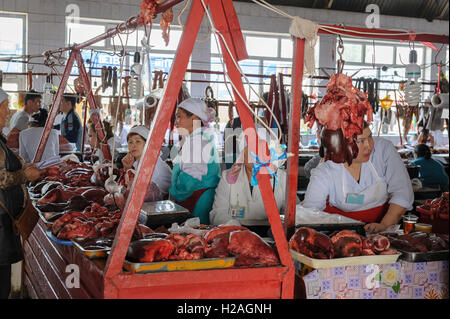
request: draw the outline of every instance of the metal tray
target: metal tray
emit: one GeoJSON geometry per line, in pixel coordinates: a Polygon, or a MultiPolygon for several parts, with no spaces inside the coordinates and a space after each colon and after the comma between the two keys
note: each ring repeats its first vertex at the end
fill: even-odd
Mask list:
{"type": "Polygon", "coordinates": [[[154,229],[160,226],[170,227],[172,223],[176,223],[180,224],[186,220],[193,217],[192,213],[185,208],[169,200],[162,201],[150,202],[145,202],[142,207],[139,217],[139,222],[153,229],[154,229]]]}
{"type": "Polygon", "coordinates": [[[407,252],[397,248],[394,249],[398,250],[401,254],[400,259],[405,261],[412,262],[423,262],[449,260],[449,250],[440,251],[424,252],[407,252]]]}
{"type": "Polygon", "coordinates": [[[73,242],[71,241],[58,239],[57,237],[52,234],[51,229],[47,229],[46,232],[46,236],[52,241],[59,244],[69,246],[73,246],[73,242]]]}
{"type": "Polygon", "coordinates": [[[56,216],[61,217],[62,217],[64,213],[62,212],[44,212],[38,211],[39,215],[39,216],[44,223],[48,228],[51,228],[55,222],[51,220],[56,216]]]}
{"type": "Polygon", "coordinates": [[[72,241],[75,248],[90,259],[105,258],[107,257],[108,253],[111,249],[110,247],[106,247],[102,249],[85,249],[81,244],[82,241],[86,239],[82,238],[80,239],[73,239],[72,241]]]}
{"type": "Polygon", "coordinates": [[[236,257],[227,257],[225,258],[208,258],[196,260],[165,261],[148,263],[133,263],[127,260],[124,261],[123,267],[128,271],[132,273],[148,273],[161,272],[180,271],[193,270],[216,269],[229,268],[234,266],[236,257]]]}
{"type": "Polygon", "coordinates": [[[360,265],[371,264],[388,264],[395,263],[399,257],[400,257],[401,253],[390,255],[374,255],[364,256],[350,257],[327,259],[316,259],[309,257],[294,250],[290,249],[290,251],[292,258],[301,262],[302,263],[315,269],[330,268],[346,266],[360,265]]]}

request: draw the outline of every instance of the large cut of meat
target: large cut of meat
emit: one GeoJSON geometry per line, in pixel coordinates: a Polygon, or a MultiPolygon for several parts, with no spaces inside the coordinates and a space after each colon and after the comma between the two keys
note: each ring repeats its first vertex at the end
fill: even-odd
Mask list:
{"type": "Polygon", "coordinates": [[[222,225],[224,226],[218,226],[210,230],[204,234],[203,233],[203,237],[208,244],[212,242],[215,237],[220,235],[223,234],[228,234],[233,231],[238,230],[247,230],[247,228],[242,226],[222,225]]]}
{"type": "Polygon", "coordinates": [[[175,251],[175,247],[171,241],[164,239],[156,238],[148,239],[136,241],[131,243],[128,249],[127,255],[127,259],[132,262],[154,262],[168,260],[170,255],[175,251]]]}
{"type": "Polygon", "coordinates": [[[271,265],[275,265],[279,264],[279,260],[273,248],[269,245],[260,237],[256,234],[248,230],[239,230],[230,232],[228,249],[229,253],[238,256],[235,266],[251,266],[256,264],[271,265]]]}
{"type": "Polygon", "coordinates": [[[448,242],[448,235],[438,234],[433,234],[435,233],[428,234],[424,232],[412,232],[412,233],[401,235],[394,233],[389,233],[385,234],[389,239],[392,246],[398,249],[408,252],[418,252],[422,253],[432,251],[437,251],[448,250],[449,247],[448,242]]]}
{"type": "Polygon", "coordinates": [[[312,258],[321,259],[329,259],[334,257],[334,248],[332,243],[329,237],[311,228],[301,227],[296,232],[291,238],[289,242],[289,248],[301,253],[312,258]]]}
{"type": "Polygon", "coordinates": [[[327,92],[324,97],[308,110],[305,122],[307,122],[309,127],[312,127],[316,119],[323,127],[321,134],[322,151],[326,160],[331,160],[338,163],[348,162],[350,165],[353,158],[357,157],[357,148],[355,145],[356,136],[362,134],[363,128],[364,117],[367,113],[367,121],[373,121],[373,110],[365,94],[361,92],[352,85],[352,79],[344,74],[333,74],[327,86],[327,92]]]}
{"type": "Polygon", "coordinates": [[[363,240],[361,236],[352,231],[348,230],[342,230],[335,235],[330,238],[333,244],[336,257],[349,257],[358,256],[362,255],[363,244],[363,240]]]}
{"type": "Polygon", "coordinates": [[[208,246],[204,239],[197,235],[193,234],[189,234],[186,236],[179,234],[169,234],[165,239],[170,241],[174,245],[175,249],[173,253],[169,258],[169,260],[196,260],[204,258],[208,246]]]}

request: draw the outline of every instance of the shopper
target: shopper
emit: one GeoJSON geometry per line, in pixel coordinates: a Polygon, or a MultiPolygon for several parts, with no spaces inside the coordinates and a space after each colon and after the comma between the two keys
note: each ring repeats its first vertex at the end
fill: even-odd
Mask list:
{"type": "MultiPolygon", "coordinates": [[[[138,125],[131,128],[129,134],[127,135],[128,147],[129,152],[127,154],[122,160],[123,167],[124,173],[129,169],[137,170],[139,163],[143,154],[146,141],[149,135],[149,130],[144,126],[138,125]]],[[[149,202],[162,200],[166,198],[170,188],[172,172],[169,166],[158,156],[154,171],[152,177],[151,183],[149,187],[144,201],[149,202]]]]}
{"type": "Polygon", "coordinates": [[[431,158],[432,154],[430,148],[425,144],[417,144],[414,149],[414,155],[415,159],[411,162],[419,166],[419,178],[421,179],[423,187],[439,188],[443,191],[448,191],[449,185],[449,180],[444,168],[442,164],[435,160],[431,158]]]}
{"type": "MultiPolygon", "coordinates": [[[[105,157],[103,153],[102,149],[95,130],[95,125],[91,118],[87,121],[88,131],[88,143],[92,150],[92,157],[97,160],[93,161],[94,162],[98,160],[99,163],[105,162],[105,157]]],[[[111,124],[107,121],[103,119],[102,123],[105,134],[105,139],[109,149],[111,156],[113,155],[114,143],[114,139],[115,137],[112,130],[111,124]]],[[[114,162],[116,161],[119,155],[117,149],[121,147],[121,144],[116,136],[116,140],[115,147],[116,151],[114,153],[114,162]]]]}
{"type": "MultiPolygon", "coordinates": [[[[20,132],[19,139],[19,155],[23,158],[25,163],[31,163],[34,159],[37,150],[43,133],[45,124],[48,116],[48,112],[46,109],[40,108],[37,112],[32,115],[29,124],[30,127],[20,132]]],[[[40,160],[44,161],[50,158],[57,157],[59,156],[59,142],[58,133],[55,129],[51,129],[44,151],[40,160]]]]}
{"type": "Polygon", "coordinates": [[[20,132],[28,128],[29,120],[30,122],[31,115],[38,111],[41,105],[41,94],[31,89],[25,96],[24,103],[24,109],[21,111],[15,113],[12,117],[9,126],[10,130],[17,128],[20,132]]]}
{"type": "Polygon", "coordinates": [[[358,154],[351,164],[343,163],[335,163],[330,160],[324,162],[313,170],[307,189],[303,206],[307,208],[313,208],[339,214],[368,223],[364,228],[370,232],[379,232],[398,222],[406,211],[411,209],[414,198],[411,182],[405,166],[395,148],[391,142],[382,138],[373,137],[369,125],[365,121],[363,133],[357,136],[356,143],[358,150],[358,154]]]}
{"type": "Polygon", "coordinates": [[[74,94],[64,94],[60,104],[60,110],[64,115],[61,122],[61,135],[67,139],[71,143],[76,143],[76,151],[81,151],[83,129],[81,121],[78,115],[75,110],[76,105],[78,96],[74,94]]]}
{"type": "MultiPolygon", "coordinates": [[[[218,225],[226,223],[231,220],[237,221],[240,224],[265,237],[269,228],[269,224],[259,185],[252,186],[251,182],[253,175],[253,166],[254,160],[249,156],[249,152],[244,139],[244,134],[240,134],[238,146],[240,153],[236,162],[231,169],[224,170],[216,191],[213,207],[210,213],[210,218],[211,224],[218,225]]],[[[274,191],[274,195],[279,212],[283,212],[285,206],[286,176],[285,170],[278,168],[282,163],[277,162],[274,167],[277,178],[275,183],[275,178],[270,177],[270,183],[274,191]]],[[[265,134],[258,134],[261,139],[267,141],[269,137],[266,129],[264,129],[265,134]]]]}
{"type": "Polygon", "coordinates": [[[9,128],[6,138],[8,147],[18,151],[19,145],[19,136],[20,132],[28,128],[28,124],[30,120],[30,116],[34,113],[38,111],[41,105],[41,95],[35,91],[31,90],[25,95],[24,104],[25,105],[23,110],[15,113],[12,115],[9,128]]]}
{"type": "MultiPolygon", "coordinates": [[[[26,189],[24,184],[28,181],[36,181],[40,176],[41,172],[32,164],[23,164],[22,159],[14,154],[7,146],[5,137],[0,134],[0,200],[12,215],[17,218],[23,211],[26,189]]],[[[20,236],[16,235],[11,217],[0,205],[0,299],[7,299],[9,295],[11,287],[11,265],[23,259],[23,255],[20,236]]],[[[0,130],[4,129],[9,111],[8,104],[8,96],[0,87],[0,130]]]]}
{"type": "Polygon", "coordinates": [[[220,172],[219,158],[214,143],[213,133],[208,130],[209,123],[213,121],[215,116],[214,110],[208,107],[201,99],[193,98],[189,98],[180,103],[176,112],[176,120],[175,125],[182,139],[174,149],[176,154],[173,158],[172,185],[169,192],[172,199],[182,206],[190,210],[194,216],[199,217],[202,224],[209,224],[209,213],[212,207],[214,199],[215,191],[220,179],[220,172]]]}

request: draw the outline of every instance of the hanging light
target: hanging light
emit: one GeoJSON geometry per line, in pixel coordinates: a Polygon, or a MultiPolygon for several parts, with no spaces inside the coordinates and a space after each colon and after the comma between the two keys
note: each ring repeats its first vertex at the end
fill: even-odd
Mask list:
{"type": "Polygon", "coordinates": [[[379,100],[380,103],[382,108],[385,110],[387,110],[392,106],[393,102],[393,101],[390,97],[390,95],[388,95],[384,98],[379,100]]]}
{"type": "Polygon", "coordinates": [[[406,67],[405,74],[407,81],[404,86],[405,90],[405,100],[409,106],[416,106],[420,103],[421,95],[421,86],[418,80],[421,76],[421,71],[420,67],[417,63],[417,51],[413,49],[409,54],[409,63],[406,67]]]}
{"type": "Polygon", "coordinates": [[[129,93],[130,97],[134,99],[138,99],[141,98],[142,87],[141,82],[142,64],[140,64],[140,53],[136,52],[134,56],[134,64],[131,66],[130,71],[130,75],[131,77],[129,81],[129,93]]]}

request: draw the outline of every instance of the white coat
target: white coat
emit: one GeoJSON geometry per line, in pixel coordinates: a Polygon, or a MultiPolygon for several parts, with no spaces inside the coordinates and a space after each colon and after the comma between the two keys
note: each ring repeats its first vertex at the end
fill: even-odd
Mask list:
{"type": "MultiPolygon", "coordinates": [[[[25,163],[31,163],[33,160],[40,142],[41,137],[45,127],[31,127],[20,132],[19,137],[19,155],[23,158],[25,163]]],[[[41,161],[57,156],[59,156],[59,142],[58,131],[54,129],[51,129],[44,151],[42,155],[41,161]]]]}
{"type": "Polygon", "coordinates": [[[359,183],[354,179],[344,165],[335,163],[330,160],[319,164],[316,168],[311,171],[311,177],[308,185],[303,204],[304,208],[315,208],[320,210],[324,210],[326,206],[326,200],[329,199],[329,205],[345,211],[358,211],[365,210],[380,206],[385,202],[397,204],[411,211],[414,199],[414,195],[411,182],[405,166],[400,157],[392,142],[382,138],[374,137],[374,148],[370,157],[369,161],[362,164],[359,183]],[[366,198],[362,205],[352,205],[350,209],[346,202],[346,193],[359,194],[363,193],[372,186],[378,184],[380,180],[386,184],[387,199],[384,195],[378,196],[376,200],[366,198]]]}
{"type": "MultiPolygon", "coordinates": [[[[259,186],[254,186],[253,191],[250,191],[250,184],[244,168],[242,168],[239,173],[237,180],[235,184],[229,184],[226,177],[229,170],[223,171],[222,176],[216,190],[213,207],[210,213],[210,220],[211,224],[218,225],[225,223],[233,219],[237,221],[242,225],[252,226],[259,225],[269,225],[268,219],[260,191],[259,186]],[[237,217],[233,217],[230,209],[232,206],[245,207],[245,213],[243,218],[237,217]]],[[[286,172],[282,169],[277,169],[277,178],[278,182],[275,188],[274,194],[279,212],[281,213],[284,209],[284,205],[286,186],[286,172]]],[[[270,181],[272,189],[274,184],[273,177],[270,181]]]]}

